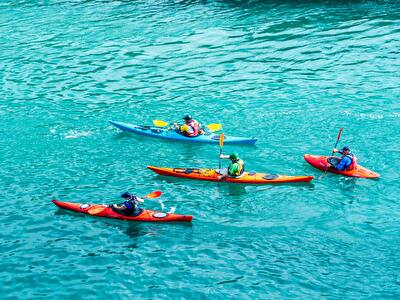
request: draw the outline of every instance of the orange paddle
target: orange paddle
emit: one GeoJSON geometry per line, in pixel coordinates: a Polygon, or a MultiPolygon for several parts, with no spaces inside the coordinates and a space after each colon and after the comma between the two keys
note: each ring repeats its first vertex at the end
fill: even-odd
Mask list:
{"type": "Polygon", "coordinates": [[[148,198],[150,199],[160,197],[162,193],[161,191],[154,191],[143,197],[144,198],[148,198]]]}

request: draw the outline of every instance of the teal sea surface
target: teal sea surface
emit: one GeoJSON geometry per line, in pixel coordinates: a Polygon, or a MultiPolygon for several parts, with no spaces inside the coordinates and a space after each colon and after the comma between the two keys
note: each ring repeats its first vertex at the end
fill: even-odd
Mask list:
{"type": "Polygon", "coordinates": [[[0,226],[0,293],[2,299],[359,299],[398,299],[400,295],[400,231],[399,180],[400,134],[400,1],[288,1],[243,1],[223,0],[163,1],[5,0],[0,3],[0,226]],[[149,165],[169,167],[218,167],[219,146],[175,143],[124,133],[109,124],[109,119],[135,124],[150,125],[154,119],[177,122],[187,111],[204,124],[222,123],[225,135],[256,136],[259,140],[255,146],[225,146],[224,153],[239,152],[248,170],[291,175],[312,175],[317,178],[310,184],[251,186],[195,181],[158,176],[145,167],[149,165]],[[138,223],[98,218],[59,210],[50,199],[86,203],[117,203],[121,193],[128,190],[142,196],[154,190],[164,191],[161,198],[145,201],[143,207],[195,216],[191,225],[138,223]],[[303,160],[304,153],[330,155],[340,127],[344,128],[339,147],[350,145],[360,164],[381,174],[378,180],[356,179],[330,174],[319,180],[321,173],[303,160]]]}

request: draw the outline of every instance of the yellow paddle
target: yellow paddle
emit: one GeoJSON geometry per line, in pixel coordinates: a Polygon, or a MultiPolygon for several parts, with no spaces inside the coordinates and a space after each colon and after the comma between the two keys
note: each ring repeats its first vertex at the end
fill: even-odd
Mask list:
{"type": "MultiPolygon", "coordinates": [[[[224,142],[224,133],[222,133],[219,138],[220,154],[221,157],[222,151],[222,150],[224,142]]],[[[221,169],[221,158],[220,156],[219,159],[219,169],[221,169]]]]}
{"type": "Polygon", "coordinates": [[[217,131],[222,129],[222,125],[218,123],[212,123],[214,124],[209,124],[205,126],[211,131],[217,131]]]}
{"type": "MultiPolygon", "coordinates": [[[[221,160],[222,150],[224,142],[224,133],[221,133],[220,137],[219,135],[219,144],[220,148],[219,163],[219,168],[218,172],[221,172],[221,160]]],[[[219,176],[218,179],[218,185],[219,187],[220,178],[219,176]]]]}
{"type": "Polygon", "coordinates": [[[153,120],[153,124],[158,127],[165,127],[169,125],[171,124],[161,120],[153,120]]]}
{"type": "MultiPolygon", "coordinates": [[[[218,123],[213,123],[205,126],[211,131],[217,131],[222,129],[222,125],[218,123]]],[[[153,124],[158,127],[165,127],[171,125],[171,123],[168,123],[162,120],[153,120],[153,124]]]]}
{"type": "MultiPolygon", "coordinates": [[[[102,206],[98,207],[92,208],[88,210],[88,214],[93,215],[97,215],[103,211],[107,208],[109,207],[107,206],[102,206]]],[[[141,198],[147,199],[151,199],[156,198],[160,196],[161,196],[162,192],[160,191],[154,191],[143,197],[141,198]]]]}

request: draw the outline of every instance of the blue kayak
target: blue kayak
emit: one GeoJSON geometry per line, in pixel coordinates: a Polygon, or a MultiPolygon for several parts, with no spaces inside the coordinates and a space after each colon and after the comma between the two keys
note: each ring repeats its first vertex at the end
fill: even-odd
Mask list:
{"type": "MultiPolygon", "coordinates": [[[[153,137],[167,140],[188,142],[205,143],[219,143],[219,134],[205,134],[194,137],[189,137],[185,136],[178,132],[172,129],[168,129],[159,127],[149,126],[142,126],[129,124],[110,120],[110,123],[123,131],[134,133],[141,135],[153,137]]],[[[224,144],[238,144],[253,145],[258,139],[252,138],[245,138],[239,137],[225,136],[224,140],[224,144]]]]}

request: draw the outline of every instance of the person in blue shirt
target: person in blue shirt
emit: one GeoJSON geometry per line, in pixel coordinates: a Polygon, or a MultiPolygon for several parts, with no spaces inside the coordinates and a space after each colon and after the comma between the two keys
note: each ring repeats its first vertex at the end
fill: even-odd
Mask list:
{"type": "Polygon", "coordinates": [[[340,171],[348,171],[352,170],[356,168],[356,157],[352,154],[350,149],[349,146],[345,146],[341,149],[343,150],[333,149],[333,153],[338,153],[342,154],[341,158],[339,158],[337,162],[332,160],[328,161],[328,167],[331,167],[336,169],[340,171]]]}
{"type": "Polygon", "coordinates": [[[126,193],[121,194],[121,198],[124,198],[125,200],[124,202],[119,204],[115,204],[112,206],[113,210],[119,213],[126,215],[136,215],[140,214],[141,210],[138,205],[140,201],[143,204],[144,200],[128,192],[124,192],[126,193]]]}

